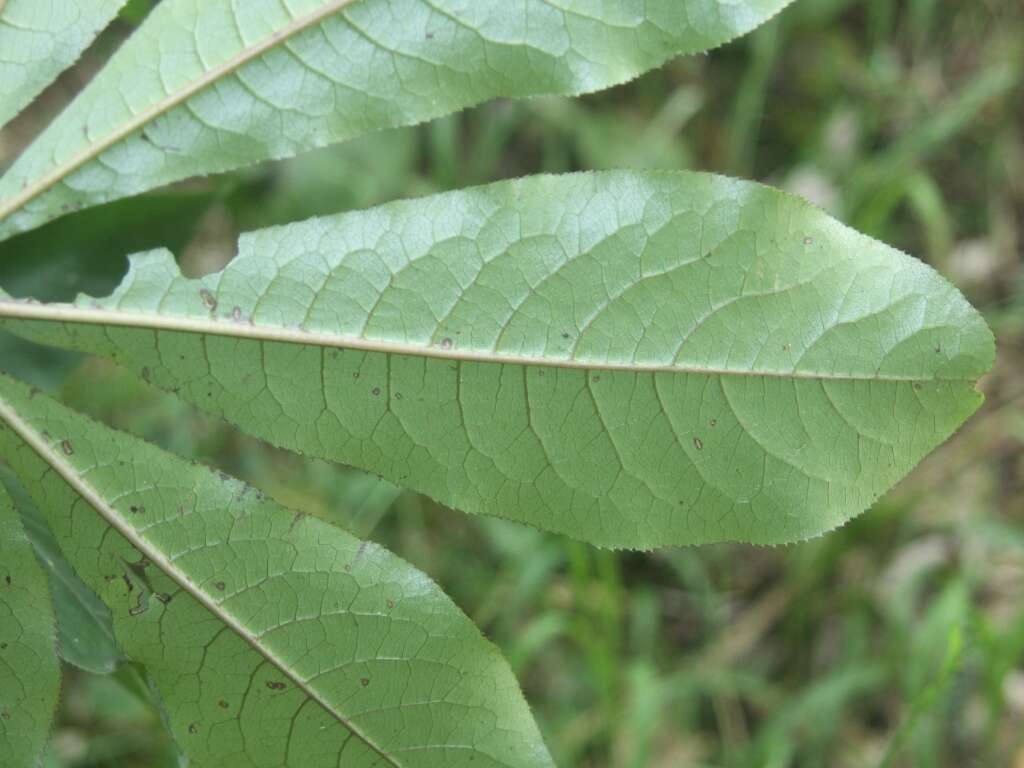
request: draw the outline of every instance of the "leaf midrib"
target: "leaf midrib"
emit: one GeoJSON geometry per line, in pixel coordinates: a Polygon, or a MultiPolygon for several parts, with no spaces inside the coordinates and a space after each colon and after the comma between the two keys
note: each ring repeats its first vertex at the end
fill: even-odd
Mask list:
{"type": "Polygon", "coordinates": [[[18,436],[112,527],[116,530],[137,550],[212,614],[284,675],[309,698],[315,701],[332,717],[395,768],[402,768],[398,762],[333,707],[317,692],[291,670],[287,663],[261,644],[256,636],[230,614],[217,605],[158,549],[132,528],[115,509],[106,502],[98,491],[84,479],[70,463],[44,439],[34,427],[23,419],[6,399],[0,396],[0,419],[18,436]]]}
{"type": "Polygon", "coordinates": [[[966,376],[957,377],[850,374],[796,371],[744,370],[691,365],[659,364],[532,357],[474,350],[445,349],[441,347],[318,333],[302,329],[253,324],[245,320],[205,320],[183,315],[170,315],[97,308],[84,308],[68,304],[41,304],[28,300],[0,299],[0,320],[16,320],[135,328],[254,340],[436,359],[458,362],[472,362],[609,372],[691,374],[730,377],[751,377],[793,380],[894,382],[974,381],[966,376]]]}
{"type": "MultiPolygon", "coordinates": [[[[205,73],[176,92],[165,97],[101,139],[93,143],[77,154],[27,186],[17,194],[0,203],[0,224],[31,201],[57,184],[66,177],[110,148],[211,85],[232,74],[246,64],[352,4],[358,0],[331,0],[313,12],[297,18],[256,43],[243,49],[223,63],[205,73]]],[[[1,13],[6,0],[0,0],[1,13]]]]}

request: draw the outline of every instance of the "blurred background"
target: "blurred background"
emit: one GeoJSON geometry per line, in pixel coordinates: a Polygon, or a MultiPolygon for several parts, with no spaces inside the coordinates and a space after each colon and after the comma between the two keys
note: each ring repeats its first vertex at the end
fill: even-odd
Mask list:
{"type": "MultiPolygon", "coordinates": [[[[128,252],[170,246],[192,275],[216,269],[232,256],[239,231],[527,174],[616,167],[708,170],[765,181],[809,198],[846,223],[926,260],[958,285],[984,313],[998,337],[998,363],[982,384],[988,402],[970,422],[872,510],[827,538],[775,549],[730,545],[640,553],[603,551],[505,522],[463,516],[361,473],[275,451],[154,391],[107,362],[39,349],[0,335],[0,368],[30,379],[86,413],[250,481],[286,504],[324,517],[384,544],[435,578],[509,658],[560,766],[624,768],[699,766],[1024,766],[1024,3],[1014,0],[799,0],[779,18],[750,36],[704,56],[681,59],[626,86],[583,98],[492,103],[418,128],[388,132],[288,161],[190,183],[66,218],[0,245],[0,284],[16,295],[65,300],[80,288],[101,295],[118,282],[128,252]]],[[[103,625],[102,608],[79,595],[81,623],[63,645],[80,667],[69,666],[49,765],[63,767],[162,768],[178,764],[140,670],[120,664],[103,625]]],[[[149,10],[150,1],[134,0],[93,51],[0,136],[0,169],[55,115],[149,10]]]]}

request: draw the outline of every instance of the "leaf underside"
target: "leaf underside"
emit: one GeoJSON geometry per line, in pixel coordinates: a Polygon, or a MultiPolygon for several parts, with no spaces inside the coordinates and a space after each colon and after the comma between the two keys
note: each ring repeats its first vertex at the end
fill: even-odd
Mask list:
{"type": "Polygon", "coordinates": [[[196,281],[183,278],[167,251],[137,256],[121,287],[109,298],[59,306],[0,300],[0,321],[16,333],[46,343],[112,356],[154,383],[276,445],[364,468],[464,511],[506,517],[604,546],[641,548],[732,540],[777,544],[821,534],[861,512],[958,427],[982,402],[974,381],[992,366],[993,339],[983,320],[951,285],[924,264],[843,226],[807,203],[769,188],[703,174],[616,172],[535,178],[477,188],[243,235],[239,256],[221,272],[196,281]]]}
{"type": "Polygon", "coordinates": [[[13,118],[66,69],[72,65],[86,48],[117,14],[126,0],[7,0],[0,3],[0,127],[13,118]]]}
{"type": "Polygon", "coordinates": [[[498,651],[426,576],[384,550],[316,519],[292,514],[239,482],[174,457],[149,444],[103,427],[6,377],[0,376],[0,450],[32,494],[77,574],[111,606],[117,637],[127,657],[145,666],[164,703],[173,737],[194,766],[226,768],[405,766],[412,768],[552,765],[515,680],[498,651]]]}
{"type": "Polygon", "coordinates": [[[60,688],[60,670],[54,647],[54,615],[46,577],[36,558],[11,499],[0,484],[0,750],[5,766],[34,766],[47,743],[60,688]]]}
{"type": "Polygon", "coordinates": [[[792,0],[626,0],[614,4],[593,0],[306,0],[233,2],[229,0],[164,0],[63,114],[49,126],[0,181],[0,239],[34,227],[65,212],[130,195],[188,177],[219,172],[341,141],[372,131],[422,122],[490,99],[541,94],[576,94],[614,86],[679,55],[707,50],[751,30],[785,7],[792,0]]]}

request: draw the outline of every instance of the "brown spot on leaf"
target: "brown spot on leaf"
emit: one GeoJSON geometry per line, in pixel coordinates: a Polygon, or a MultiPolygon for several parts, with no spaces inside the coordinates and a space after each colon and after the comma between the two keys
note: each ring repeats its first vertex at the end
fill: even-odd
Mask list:
{"type": "Polygon", "coordinates": [[[217,702],[218,706],[222,709],[227,709],[229,706],[227,702],[222,699],[217,702]]]}
{"type": "Polygon", "coordinates": [[[154,593],[154,598],[160,602],[166,605],[170,602],[172,598],[170,594],[164,593],[154,593]]]}
{"type": "Polygon", "coordinates": [[[240,307],[236,306],[231,310],[231,315],[232,319],[239,323],[242,319],[242,312],[240,307]]]}
{"type": "Polygon", "coordinates": [[[378,396],[382,393],[380,387],[374,387],[371,391],[374,396],[378,396]]]}
{"type": "Polygon", "coordinates": [[[711,419],[709,423],[709,424],[712,428],[716,427],[718,423],[716,419],[711,419]]]}
{"type": "Polygon", "coordinates": [[[808,237],[804,237],[803,242],[804,245],[807,246],[813,245],[814,241],[812,237],[806,236],[808,237]]]}
{"type": "Polygon", "coordinates": [[[395,608],[395,603],[394,601],[390,599],[386,601],[387,608],[390,610],[395,608]]]}
{"type": "Polygon", "coordinates": [[[136,506],[134,505],[129,507],[132,514],[142,514],[146,511],[143,505],[136,506]]]}
{"type": "Polygon", "coordinates": [[[74,450],[71,442],[67,440],[63,440],[61,443],[61,449],[65,455],[70,456],[74,454],[74,450]]]}
{"type": "Polygon", "coordinates": [[[217,581],[219,582],[215,582],[213,586],[219,591],[224,591],[226,588],[226,584],[222,581],[217,581]]]}
{"type": "Polygon", "coordinates": [[[698,437],[694,437],[693,442],[694,446],[698,451],[703,450],[704,446],[702,440],[698,437]]]}
{"type": "Polygon", "coordinates": [[[287,687],[285,683],[278,681],[269,681],[265,684],[267,688],[276,691],[283,690],[287,687]]]}
{"type": "Polygon", "coordinates": [[[209,290],[205,288],[200,289],[199,294],[204,304],[209,310],[214,311],[217,307],[218,301],[209,290]]]}
{"type": "Polygon", "coordinates": [[[445,350],[449,350],[453,348],[454,343],[452,339],[447,337],[440,342],[441,349],[445,350]]]}
{"type": "Polygon", "coordinates": [[[367,687],[370,683],[370,679],[363,677],[365,678],[361,678],[360,683],[363,687],[367,687]]]}
{"type": "Polygon", "coordinates": [[[193,722],[188,725],[188,731],[190,734],[194,734],[198,733],[199,727],[198,723],[193,722]]]}

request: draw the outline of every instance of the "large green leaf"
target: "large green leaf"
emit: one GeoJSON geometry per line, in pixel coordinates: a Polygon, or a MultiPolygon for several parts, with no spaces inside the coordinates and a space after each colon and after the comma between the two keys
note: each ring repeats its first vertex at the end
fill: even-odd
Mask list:
{"type": "Polygon", "coordinates": [[[126,0],[5,0],[0,0],[0,127],[15,116],[63,71],[71,65],[117,13],[126,0]]]}
{"type": "Polygon", "coordinates": [[[983,320],[952,286],[926,265],[844,227],[804,201],[758,185],[701,174],[619,172],[525,179],[251,233],[242,238],[239,256],[222,272],[194,281],[181,276],[167,251],[138,256],[122,286],[108,299],[81,298],[73,306],[0,301],[0,322],[34,340],[110,355],[139,369],[145,378],[275,444],[368,469],[460,509],[508,517],[606,546],[641,547],[729,540],[784,542],[819,534],[857,515],[959,426],[982,402],[973,382],[991,366],[994,342],[983,320]]]}
{"type": "Polygon", "coordinates": [[[54,645],[54,617],[46,576],[38,562],[22,527],[21,521],[6,490],[0,484],[0,753],[4,765],[29,766],[36,765],[48,739],[60,688],[60,670],[54,645]]]}
{"type": "Polygon", "coordinates": [[[170,455],[149,444],[94,423],[8,377],[0,376],[0,450],[27,486],[77,573],[111,606],[117,638],[128,657],[144,665],[160,692],[175,740],[196,766],[221,768],[362,766],[453,767],[552,765],[512,673],[496,649],[426,576],[374,544],[363,541],[321,521],[285,510],[239,482],[170,455]]]}
{"type": "Polygon", "coordinates": [[[217,172],[335,142],[378,129],[421,122],[495,97],[583,93],[620,83],[677,55],[706,50],[753,29],[792,0],[456,0],[249,0],[164,0],[73,104],[26,152],[0,182],[0,238],[31,228],[66,211],[122,197],[191,176],[217,172]]]}

